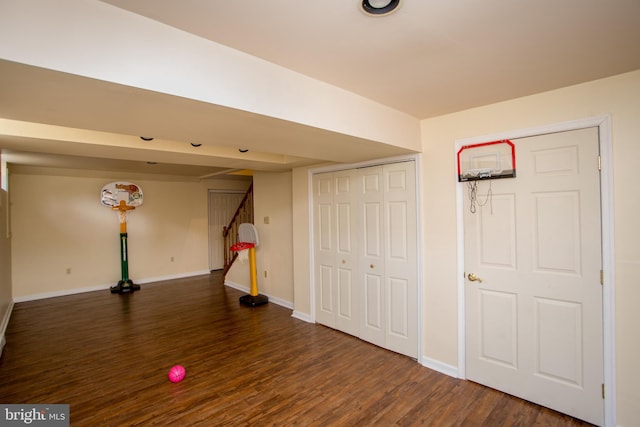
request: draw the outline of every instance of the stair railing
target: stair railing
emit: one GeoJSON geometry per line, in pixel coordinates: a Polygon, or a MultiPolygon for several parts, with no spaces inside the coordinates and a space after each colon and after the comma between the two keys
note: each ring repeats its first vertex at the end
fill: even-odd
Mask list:
{"type": "Polygon", "coordinates": [[[233,264],[238,254],[229,248],[238,242],[238,228],[241,223],[253,223],[254,219],[253,192],[253,183],[252,183],[246,193],[230,222],[227,226],[223,228],[224,246],[224,269],[223,274],[226,275],[226,274],[233,264]]]}

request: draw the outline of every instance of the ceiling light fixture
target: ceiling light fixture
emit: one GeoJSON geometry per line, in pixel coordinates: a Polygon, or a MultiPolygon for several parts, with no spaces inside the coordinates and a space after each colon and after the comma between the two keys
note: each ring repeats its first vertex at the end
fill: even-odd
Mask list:
{"type": "Polygon", "coordinates": [[[147,161],[146,163],[150,165],[155,165],[158,163],[154,161],[147,161]]]}
{"type": "Polygon", "coordinates": [[[388,14],[395,10],[400,4],[400,0],[362,0],[361,6],[363,11],[368,14],[377,16],[384,15],[388,14]]]}
{"type": "Polygon", "coordinates": [[[249,151],[248,149],[244,148],[240,148],[239,151],[241,153],[245,153],[249,151]]]}
{"type": "Polygon", "coordinates": [[[140,136],[140,140],[141,139],[144,141],[151,141],[155,138],[152,137],[148,137],[140,136]]]}
{"type": "Polygon", "coordinates": [[[190,142],[191,146],[195,147],[199,147],[203,144],[199,143],[191,143],[190,142]]]}

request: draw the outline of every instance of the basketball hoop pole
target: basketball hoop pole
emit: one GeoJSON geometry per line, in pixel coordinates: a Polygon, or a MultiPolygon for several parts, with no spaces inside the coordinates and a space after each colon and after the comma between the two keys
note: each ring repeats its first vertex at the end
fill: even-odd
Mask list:
{"type": "Polygon", "coordinates": [[[255,247],[251,247],[247,250],[249,251],[250,273],[250,297],[254,297],[258,296],[257,275],[256,259],[255,252],[255,247]]]}
{"type": "Polygon", "coordinates": [[[248,251],[247,256],[250,262],[250,290],[249,294],[243,295],[238,299],[241,304],[254,307],[268,303],[268,296],[259,293],[257,282],[257,273],[255,248],[258,244],[258,237],[257,232],[253,224],[247,223],[239,224],[238,236],[239,242],[229,247],[233,251],[238,252],[238,256],[241,260],[246,259],[239,254],[244,254],[248,251]]]}
{"type": "Polygon", "coordinates": [[[117,285],[110,287],[111,293],[126,293],[135,291],[140,289],[140,285],[136,285],[129,279],[128,270],[127,230],[126,219],[127,211],[135,209],[135,207],[126,205],[125,201],[121,200],[117,206],[112,206],[112,209],[118,211],[120,222],[120,241],[121,263],[121,274],[122,278],[117,285]]]}

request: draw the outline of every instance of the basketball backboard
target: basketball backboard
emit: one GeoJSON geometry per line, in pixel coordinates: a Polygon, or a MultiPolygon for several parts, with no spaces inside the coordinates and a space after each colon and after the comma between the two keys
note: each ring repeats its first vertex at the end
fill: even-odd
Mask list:
{"type": "Polygon", "coordinates": [[[510,140],[500,140],[462,146],[458,151],[457,155],[458,167],[458,181],[460,182],[481,180],[485,179],[508,178],[516,176],[516,169],[515,146],[510,140]]]}
{"type": "Polygon", "coordinates": [[[138,185],[128,182],[112,182],[104,186],[101,191],[101,201],[102,205],[110,207],[119,206],[122,200],[127,206],[136,207],[143,205],[143,194],[142,190],[138,185]]]}

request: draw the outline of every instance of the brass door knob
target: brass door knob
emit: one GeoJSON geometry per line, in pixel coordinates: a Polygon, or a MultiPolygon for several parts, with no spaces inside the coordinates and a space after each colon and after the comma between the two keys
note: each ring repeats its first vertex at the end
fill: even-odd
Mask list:
{"type": "Polygon", "coordinates": [[[477,282],[482,283],[482,279],[481,279],[478,277],[473,273],[469,273],[467,277],[470,281],[479,281],[477,282]]]}

